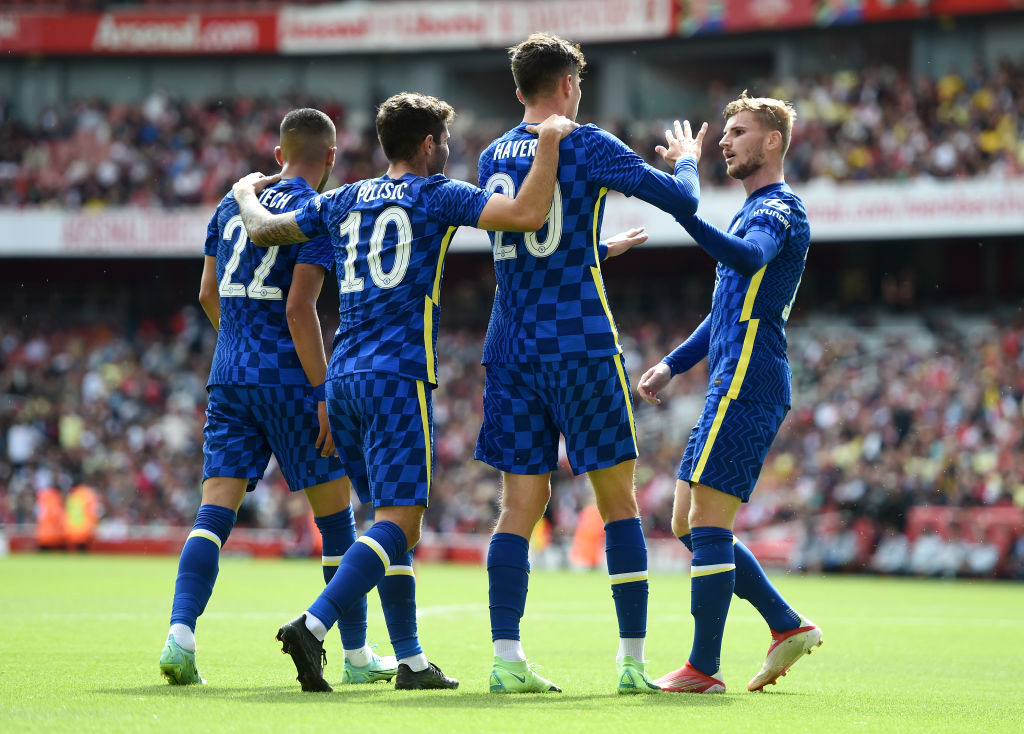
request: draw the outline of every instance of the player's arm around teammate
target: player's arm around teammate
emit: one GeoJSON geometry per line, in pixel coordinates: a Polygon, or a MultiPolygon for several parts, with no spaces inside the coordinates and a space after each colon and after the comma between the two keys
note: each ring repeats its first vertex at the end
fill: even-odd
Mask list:
{"type": "MultiPolygon", "coordinates": [[[[529,131],[538,135],[537,153],[530,172],[519,194],[513,199],[497,193],[490,197],[476,225],[479,229],[525,232],[534,231],[542,227],[552,199],[556,179],[559,142],[578,126],[574,121],[559,115],[552,115],[538,125],[530,126],[529,131]]],[[[298,226],[295,212],[273,215],[266,210],[257,198],[260,191],[277,180],[279,175],[267,177],[257,171],[240,179],[232,189],[240,209],[246,229],[252,242],[261,247],[291,244],[309,239],[298,226]]],[[[447,148],[447,140],[437,142],[429,134],[422,143],[422,153],[426,156],[434,155],[433,148],[442,144],[447,148]]]]}

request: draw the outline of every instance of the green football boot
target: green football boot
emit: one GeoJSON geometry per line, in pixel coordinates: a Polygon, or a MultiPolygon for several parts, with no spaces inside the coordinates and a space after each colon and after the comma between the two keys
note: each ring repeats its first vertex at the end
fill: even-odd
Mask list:
{"type": "Polygon", "coordinates": [[[625,656],[622,662],[618,667],[618,694],[662,693],[661,688],[650,680],[645,670],[645,663],[630,656],[625,656]]]}
{"type": "MultiPolygon", "coordinates": [[[[346,657],[342,680],[342,684],[363,684],[381,681],[389,681],[397,674],[397,659],[393,656],[379,656],[373,651],[370,662],[364,666],[354,666],[346,657]]],[[[371,647],[376,648],[376,644],[371,647]]]]}
{"type": "Polygon", "coordinates": [[[495,656],[490,677],[490,693],[529,693],[562,692],[558,686],[536,673],[533,665],[529,661],[515,662],[506,661],[499,656],[495,656]]]}
{"type": "Polygon", "coordinates": [[[194,651],[189,651],[178,645],[171,634],[169,634],[160,658],[160,665],[161,675],[172,685],[206,684],[206,680],[199,674],[196,664],[194,651]]]}

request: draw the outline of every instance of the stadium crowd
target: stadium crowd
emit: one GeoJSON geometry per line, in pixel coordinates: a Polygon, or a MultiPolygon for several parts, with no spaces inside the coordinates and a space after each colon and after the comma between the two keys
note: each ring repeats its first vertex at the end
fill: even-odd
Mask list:
{"type": "MultiPolygon", "coordinates": [[[[43,110],[35,120],[24,120],[0,98],[0,207],[55,206],[65,208],[116,206],[169,207],[216,203],[234,180],[252,170],[274,171],[273,151],[280,117],[295,106],[312,106],[326,111],[339,126],[339,155],[332,186],[372,176],[385,167],[373,131],[346,124],[346,109],[336,101],[298,93],[276,98],[242,97],[192,102],[156,93],[139,105],[84,98],[43,110]]],[[[979,64],[939,76],[914,78],[888,65],[791,79],[769,79],[751,84],[751,91],[791,100],[801,116],[787,164],[787,178],[794,183],[820,179],[839,181],[977,176],[1012,177],[1024,172],[1024,62],[1004,61],[991,70],[979,64]]],[[[477,154],[512,121],[507,118],[489,120],[476,109],[470,131],[455,127],[448,173],[453,177],[475,181],[477,154]]],[[[662,141],[666,120],[601,120],[600,124],[618,135],[653,163],[661,162],[653,147],[662,141]]],[[[736,91],[717,85],[710,90],[705,109],[678,111],[694,120],[707,119],[711,125],[706,145],[712,150],[722,129],[718,111],[736,91]]],[[[724,183],[725,173],[716,154],[702,160],[702,181],[724,183]]]]}
{"type": "MultiPolygon", "coordinates": [[[[975,510],[1024,514],[1024,322],[963,317],[927,319],[889,315],[871,325],[827,316],[790,325],[790,351],[794,374],[794,406],[768,458],[753,501],[742,508],[736,523],[740,534],[791,523],[801,539],[789,561],[795,568],[941,575],[959,573],[1024,577],[1024,530],[1012,521],[993,534],[975,519],[975,510]],[[947,511],[942,524],[914,518],[921,507],[947,511]]],[[[0,327],[0,522],[4,524],[33,523],[37,491],[52,486],[64,492],[83,482],[97,489],[104,532],[140,525],[189,526],[198,503],[207,373],[215,335],[198,310],[189,306],[167,322],[145,321],[132,331],[117,325],[72,326],[35,322],[30,329],[5,317],[0,327]]],[[[435,394],[435,479],[426,524],[430,530],[448,533],[487,533],[497,514],[497,474],[471,458],[481,417],[482,368],[479,364],[482,331],[453,322],[439,334],[439,388],[435,394]]],[[[659,408],[637,402],[636,415],[641,452],[637,477],[639,502],[650,537],[670,537],[671,502],[680,452],[702,405],[707,376],[703,364],[672,381],[659,408]]],[[[653,311],[620,310],[619,322],[632,383],[697,325],[656,318],[653,311]]],[[[254,494],[243,504],[239,525],[290,528],[303,503],[293,503],[274,464],[254,494]]],[[[592,496],[583,477],[574,478],[564,464],[555,475],[549,516],[555,540],[567,541],[592,496]]],[[[462,284],[448,295],[449,314],[457,312],[459,302],[487,302],[486,285],[462,284]]]]}

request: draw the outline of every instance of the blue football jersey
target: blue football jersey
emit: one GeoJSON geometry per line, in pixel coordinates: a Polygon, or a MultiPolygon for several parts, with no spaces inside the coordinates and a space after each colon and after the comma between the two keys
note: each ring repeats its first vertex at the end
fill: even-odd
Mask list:
{"type": "MultiPolygon", "coordinates": [[[[312,263],[330,269],[333,264],[333,253],[329,239],[324,237],[291,246],[263,248],[250,244],[234,196],[229,192],[221,201],[209,223],[204,251],[206,255],[216,257],[220,312],[218,336],[208,385],[295,385],[308,384],[289,331],[286,316],[286,304],[295,263],[312,263]]],[[[261,192],[259,199],[272,213],[293,211],[317,195],[301,177],[283,180],[261,192]]]]}
{"type": "Polygon", "coordinates": [[[803,272],[810,242],[810,228],[803,203],[784,182],[762,187],[750,195],[732,221],[728,233],[740,238],[755,230],[762,230],[781,244],[778,254],[756,273],[748,277],[721,263],[717,264],[715,288],[712,301],[709,358],[709,393],[745,400],[785,405],[791,405],[791,373],[787,357],[785,327],[803,272]]]}
{"type": "MultiPolygon", "coordinates": [[[[631,196],[639,185],[647,167],[641,158],[617,138],[593,125],[583,125],[560,143],[557,186],[545,226],[535,233],[490,232],[497,287],[483,350],[483,363],[585,359],[621,353],[616,327],[607,300],[597,252],[607,190],[615,190],[631,196]]],[[[514,197],[528,174],[536,149],[537,137],[526,132],[524,122],[494,141],[481,155],[478,168],[479,180],[485,188],[514,197]]]]}
{"type": "Polygon", "coordinates": [[[397,179],[383,177],[349,184],[309,200],[297,215],[297,223],[308,237],[329,234],[334,247],[340,299],[340,321],[329,366],[329,378],[360,372],[385,372],[436,384],[436,338],[439,321],[440,286],[447,249],[458,226],[476,224],[491,194],[474,186],[438,175],[425,178],[409,174],[397,179]]]}

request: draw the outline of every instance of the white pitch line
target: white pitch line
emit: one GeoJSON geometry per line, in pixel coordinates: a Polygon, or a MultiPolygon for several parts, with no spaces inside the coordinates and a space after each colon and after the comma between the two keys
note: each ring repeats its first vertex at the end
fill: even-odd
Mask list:
{"type": "MultiPolygon", "coordinates": [[[[560,619],[571,618],[602,619],[615,616],[611,604],[607,611],[595,611],[592,604],[569,602],[563,603],[531,603],[526,616],[530,619],[560,619]],[[586,611],[578,611],[582,606],[586,611]]],[[[99,621],[131,621],[166,620],[167,614],[163,612],[122,612],[100,613],[74,612],[44,612],[30,615],[35,619],[54,622],[99,621]]],[[[417,610],[417,618],[486,614],[487,606],[484,601],[474,604],[420,606],[417,610]]],[[[278,621],[287,619],[296,613],[296,609],[271,612],[236,612],[215,611],[204,613],[202,620],[223,620],[278,621]]],[[[920,617],[879,616],[871,618],[874,623],[893,626],[958,626],[962,621],[940,617],[920,617]]],[[[1024,627],[1024,618],[991,618],[971,617],[972,624],[994,627],[1015,628],[1024,627]]],[[[863,623],[863,617],[833,616],[817,620],[826,626],[843,624],[858,625],[863,623]]],[[[688,613],[650,614],[650,623],[685,621],[691,618],[688,613]]],[[[731,615],[729,623],[763,625],[762,619],[747,613],[731,615]]],[[[0,613],[0,620],[22,620],[26,617],[23,613],[0,613]]]]}

